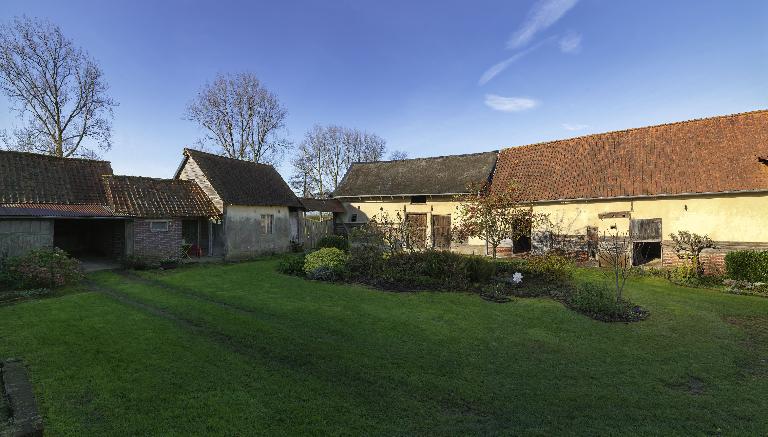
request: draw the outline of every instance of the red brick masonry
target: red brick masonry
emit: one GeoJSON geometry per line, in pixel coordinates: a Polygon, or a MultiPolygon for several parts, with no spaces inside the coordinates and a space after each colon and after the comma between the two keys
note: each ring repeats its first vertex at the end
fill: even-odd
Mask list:
{"type": "Polygon", "coordinates": [[[134,256],[144,259],[151,260],[159,260],[171,258],[178,258],[181,252],[182,240],[182,224],[181,220],[175,219],[168,219],[169,223],[169,227],[168,231],[154,232],[150,230],[150,223],[156,220],[140,219],[134,220],[134,256]]]}

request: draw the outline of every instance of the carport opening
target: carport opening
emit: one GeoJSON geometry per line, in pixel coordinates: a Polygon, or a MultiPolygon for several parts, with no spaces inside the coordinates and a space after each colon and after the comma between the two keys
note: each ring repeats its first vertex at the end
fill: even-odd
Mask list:
{"type": "Polygon", "coordinates": [[[54,221],[54,245],[77,259],[101,259],[105,258],[114,259],[119,258],[124,254],[125,246],[125,222],[121,220],[75,219],[60,219],[54,221]]]}
{"type": "Polygon", "coordinates": [[[662,253],[661,242],[639,242],[634,244],[634,248],[633,265],[637,266],[652,263],[657,260],[661,260],[662,253]]]}

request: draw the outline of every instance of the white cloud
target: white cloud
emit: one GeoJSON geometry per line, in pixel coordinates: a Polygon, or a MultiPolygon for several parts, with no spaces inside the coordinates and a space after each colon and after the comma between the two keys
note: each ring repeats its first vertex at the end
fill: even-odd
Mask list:
{"type": "Polygon", "coordinates": [[[497,75],[503,71],[513,63],[517,61],[536,49],[539,47],[537,45],[520,52],[503,61],[496,64],[491,67],[485,71],[479,80],[479,85],[483,85],[492,79],[497,75]]]}
{"type": "Polygon", "coordinates": [[[560,50],[564,53],[575,54],[581,52],[581,47],[582,35],[575,33],[569,33],[560,39],[559,44],[560,50]]]}
{"type": "Polygon", "coordinates": [[[507,48],[512,49],[516,49],[524,46],[530,42],[537,33],[549,27],[555,23],[577,4],[578,0],[538,0],[537,2],[529,12],[523,25],[511,36],[507,42],[507,48]]]}
{"type": "Polygon", "coordinates": [[[564,123],[563,122],[562,127],[565,129],[571,131],[577,131],[585,129],[589,127],[588,125],[584,124],[564,123]]]}
{"type": "Polygon", "coordinates": [[[533,99],[524,97],[505,97],[492,94],[486,94],[485,99],[485,104],[492,109],[505,112],[518,112],[531,109],[539,105],[539,102],[533,99]]]}

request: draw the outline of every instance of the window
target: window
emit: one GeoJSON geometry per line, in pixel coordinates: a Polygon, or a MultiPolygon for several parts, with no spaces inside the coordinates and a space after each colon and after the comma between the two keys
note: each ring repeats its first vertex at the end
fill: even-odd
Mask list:
{"type": "Polygon", "coordinates": [[[261,229],[263,234],[273,234],[273,227],[274,215],[270,214],[262,214],[260,222],[261,224],[261,229]]]}
{"type": "Polygon", "coordinates": [[[426,204],[427,200],[427,196],[425,195],[418,195],[416,196],[411,196],[411,204],[426,204]]]}
{"type": "Polygon", "coordinates": [[[153,232],[165,232],[169,231],[170,223],[169,221],[165,220],[161,221],[151,221],[150,224],[150,231],[153,232]]]}
{"type": "Polygon", "coordinates": [[[357,222],[358,216],[357,214],[351,214],[351,216],[350,221],[353,222],[357,222]]]}

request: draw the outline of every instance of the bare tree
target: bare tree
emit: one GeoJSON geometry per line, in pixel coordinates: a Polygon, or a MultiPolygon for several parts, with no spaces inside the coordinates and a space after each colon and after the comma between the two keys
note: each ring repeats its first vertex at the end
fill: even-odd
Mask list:
{"type": "Polygon", "coordinates": [[[58,26],[43,20],[22,17],[0,26],[0,87],[13,104],[12,108],[23,122],[23,126],[14,130],[12,135],[4,134],[3,141],[8,148],[41,153],[62,157],[80,156],[95,157],[97,152],[92,147],[105,151],[111,149],[111,123],[114,107],[118,105],[107,95],[108,86],[104,81],[102,71],[91,57],[65,37],[58,26]]]}
{"type": "Polygon", "coordinates": [[[213,146],[222,155],[232,158],[272,164],[280,162],[290,144],[285,135],[287,111],[279,101],[276,95],[264,87],[255,75],[248,73],[239,74],[219,75],[211,83],[207,83],[187,106],[185,118],[198,124],[204,131],[204,135],[198,142],[204,146],[213,146]]]}
{"type": "Polygon", "coordinates": [[[337,188],[349,166],[354,162],[368,162],[380,160],[386,151],[386,141],[377,135],[354,129],[333,125],[324,126],[316,125],[305,134],[304,139],[298,148],[292,162],[294,169],[294,173],[291,179],[291,183],[294,189],[306,197],[324,197],[337,188]]]}
{"type": "Polygon", "coordinates": [[[604,233],[602,241],[600,242],[599,255],[600,265],[608,268],[605,272],[609,278],[613,281],[616,292],[617,302],[621,302],[624,287],[628,278],[631,274],[632,262],[632,258],[630,253],[633,243],[630,234],[617,232],[610,234],[604,233]]]}
{"type": "Polygon", "coordinates": [[[389,158],[389,160],[403,160],[408,158],[408,153],[407,151],[399,150],[394,150],[390,153],[389,158]]]}

